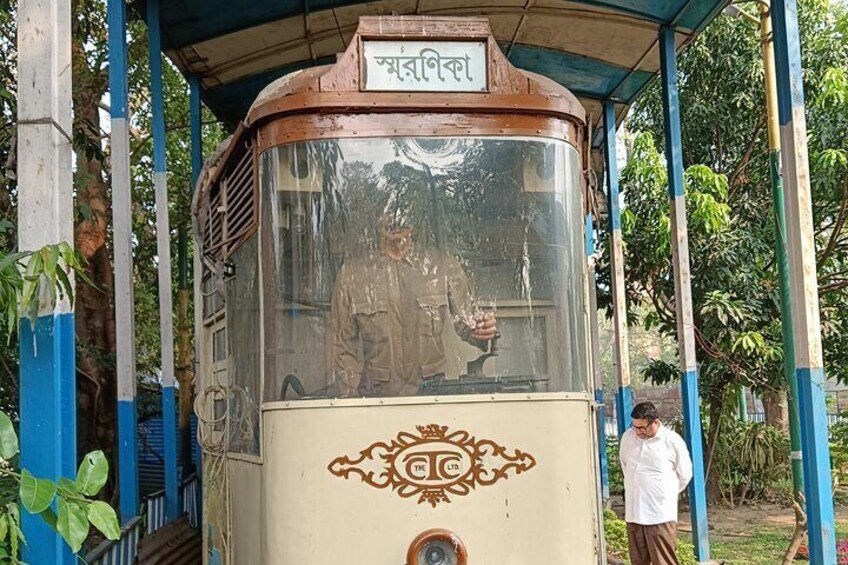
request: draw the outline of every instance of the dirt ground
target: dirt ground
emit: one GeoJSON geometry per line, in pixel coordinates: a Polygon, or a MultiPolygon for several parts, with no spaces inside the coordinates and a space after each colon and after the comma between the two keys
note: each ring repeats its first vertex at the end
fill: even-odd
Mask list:
{"type": "MultiPolygon", "coordinates": [[[[710,533],[729,537],[750,535],[752,528],[760,528],[768,526],[786,528],[791,531],[795,523],[795,516],[792,509],[776,505],[762,504],[738,507],[715,506],[708,509],[708,521],[710,533]]],[[[680,512],[678,530],[682,532],[691,532],[691,523],[688,507],[682,506],[680,512]]],[[[844,524],[848,524],[848,507],[840,506],[835,509],[837,521],[844,524]]]]}
{"type": "MultiPolygon", "coordinates": [[[[795,523],[794,511],[790,508],[771,504],[756,504],[737,507],[731,507],[719,505],[708,508],[708,523],[710,533],[729,537],[750,535],[753,528],[773,527],[786,528],[791,531],[795,523]]],[[[681,504],[679,514],[678,532],[691,533],[691,523],[689,509],[686,504],[681,504]]],[[[848,525],[848,506],[837,506],[835,509],[837,522],[848,525]]],[[[612,496],[612,507],[619,516],[623,516],[624,512],[623,498],[612,496]]]]}

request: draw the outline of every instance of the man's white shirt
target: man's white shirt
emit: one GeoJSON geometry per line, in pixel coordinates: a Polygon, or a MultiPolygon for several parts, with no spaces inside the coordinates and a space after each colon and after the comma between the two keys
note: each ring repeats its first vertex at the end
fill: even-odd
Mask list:
{"type": "Polygon", "coordinates": [[[684,440],[674,431],[661,424],[653,438],[641,440],[632,428],[625,431],[622,437],[620,447],[620,458],[624,477],[625,497],[625,522],[643,525],[655,525],[678,520],[678,496],[686,487],[692,477],[692,465],[689,453],[684,440]]]}

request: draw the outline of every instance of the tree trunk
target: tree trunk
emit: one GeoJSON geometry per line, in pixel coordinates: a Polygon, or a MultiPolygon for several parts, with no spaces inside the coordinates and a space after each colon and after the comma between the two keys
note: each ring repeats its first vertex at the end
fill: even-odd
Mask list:
{"type": "Polygon", "coordinates": [[[186,287],[179,290],[178,323],[178,358],[177,377],[179,384],[179,421],[180,443],[180,459],[182,463],[182,474],[184,479],[194,472],[194,466],[191,458],[193,442],[191,437],[190,416],[193,410],[192,399],[194,385],[193,358],[191,345],[192,331],[192,323],[188,315],[189,291],[186,287]]]}
{"type": "Polygon", "coordinates": [[[110,214],[109,198],[103,176],[103,154],[100,147],[100,124],[98,104],[105,91],[107,83],[102,71],[93,72],[89,69],[81,39],[73,36],[73,68],[74,135],[77,164],[74,181],[77,192],[77,208],[80,212],[75,221],[75,247],[84,259],[86,275],[93,285],[78,278],[75,309],[75,327],[77,340],[78,452],[80,456],[95,449],[101,449],[109,462],[110,480],[103,492],[104,498],[111,498],[116,489],[115,477],[117,420],[116,413],[115,327],[113,308],[113,275],[107,230],[110,214]]]}
{"type": "Polygon", "coordinates": [[[724,405],[724,395],[712,395],[709,400],[709,431],[705,448],[705,462],[708,504],[714,504],[718,503],[722,500],[719,478],[719,474],[714,464],[715,460],[715,447],[717,443],[720,431],[722,414],[724,405]]]}
{"type": "Polygon", "coordinates": [[[785,390],[767,390],[762,393],[762,398],[765,414],[765,420],[768,425],[775,427],[786,433],[789,433],[788,424],[788,404],[787,395],[785,390]]]}

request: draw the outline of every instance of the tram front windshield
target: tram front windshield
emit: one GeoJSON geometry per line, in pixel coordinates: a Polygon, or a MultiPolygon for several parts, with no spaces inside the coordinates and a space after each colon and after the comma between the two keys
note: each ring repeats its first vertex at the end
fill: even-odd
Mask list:
{"type": "Polygon", "coordinates": [[[583,212],[578,154],[571,145],[544,138],[369,138],[297,143],[268,149],[260,156],[261,226],[260,233],[266,401],[319,398],[416,396],[587,391],[589,377],[583,212]]]}

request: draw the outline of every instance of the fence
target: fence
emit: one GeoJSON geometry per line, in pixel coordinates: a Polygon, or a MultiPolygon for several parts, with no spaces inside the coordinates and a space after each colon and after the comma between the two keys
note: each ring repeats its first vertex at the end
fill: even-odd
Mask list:
{"type": "MultiPolygon", "coordinates": [[[[163,489],[148,496],[146,499],[147,534],[151,533],[159,529],[165,525],[165,493],[163,489]]],[[[196,475],[192,475],[182,483],[180,492],[182,505],[182,512],[188,515],[190,523],[193,527],[197,527],[198,523],[197,492],[198,485],[196,475]]]]}
{"type": "MultiPolygon", "coordinates": [[[[120,540],[105,540],[86,556],[85,562],[94,565],[132,565],[136,557],[138,542],[142,536],[156,531],[165,525],[165,494],[163,490],[152,494],[145,498],[143,516],[139,516],[130,521],[123,529],[120,540]]],[[[181,490],[182,512],[187,514],[192,527],[197,527],[199,523],[199,516],[197,500],[198,481],[196,475],[192,475],[182,483],[181,490]]]]}
{"type": "MultiPolygon", "coordinates": [[[[607,416],[605,420],[605,433],[607,437],[618,436],[617,423],[617,419],[613,416],[607,416]]],[[[838,413],[828,413],[827,416],[828,425],[829,427],[837,423],[848,421],[848,418],[838,413]]],[[[765,423],[765,412],[748,412],[747,417],[749,422],[765,423]]]]}
{"type": "Polygon", "coordinates": [[[85,563],[96,565],[129,565],[135,562],[137,551],[137,545],[142,535],[143,521],[142,517],[138,516],[130,521],[122,530],[121,538],[117,540],[105,540],[100,544],[85,557],[85,563]]]}

